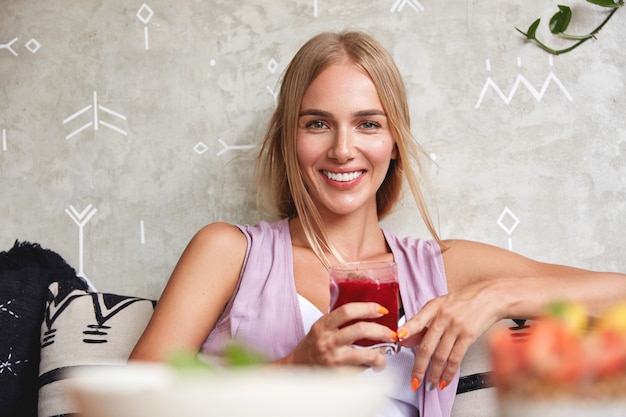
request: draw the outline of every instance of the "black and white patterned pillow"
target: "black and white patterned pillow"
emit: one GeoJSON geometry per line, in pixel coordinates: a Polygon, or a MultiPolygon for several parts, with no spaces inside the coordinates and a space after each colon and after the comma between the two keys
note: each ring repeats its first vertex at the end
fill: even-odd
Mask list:
{"type": "MultiPolygon", "coordinates": [[[[500,416],[496,390],[491,380],[491,373],[492,365],[488,346],[489,330],[479,338],[468,350],[462,362],[460,371],[461,375],[452,411],[452,417],[496,417],[500,416]]],[[[504,319],[493,325],[494,329],[502,327],[508,328],[512,338],[521,340],[527,335],[532,321],[504,319]]]]}
{"type": "Polygon", "coordinates": [[[61,256],[50,250],[42,248],[39,244],[16,241],[13,247],[7,251],[0,252],[0,414],[13,417],[37,417],[38,374],[40,351],[40,329],[44,313],[47,289],[51,282],[57,282],[61,289],[87,288],[86,283],[76,276],[76,271],[66,263],[61,256]]]}
{"type": "Polygon", "coordinates": [[[144,298],[105,293],[99,293],[77,290],[64,294],[59,294],[59,288],[53,283],[49,289],[49,300],[46,306],[44,319],[41,328],[41,357],[39,371],[39,417],[59,416],[78,412],[68,393],[69,382],[68,372],[81,367],[98,365],[107,366],[122,365],[126,363],[129,355],[152,315],[156,301],[144,298]]]}

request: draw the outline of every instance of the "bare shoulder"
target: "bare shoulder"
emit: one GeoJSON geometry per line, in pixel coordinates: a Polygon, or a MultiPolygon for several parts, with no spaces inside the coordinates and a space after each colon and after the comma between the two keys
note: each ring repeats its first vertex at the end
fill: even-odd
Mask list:
{"type": "Polygon", "coordinates": [[[164,360],[170,353],[180,349],[197,351],[215,324],[227,303],[234,293],[243,265],[247,248],[247,239],[237,227],[226,223],[212,223],[200,229],[189,242],[172,273],[161,296],[149,323],[131,355],[131,359],[148,360],[164,360]]]}
{"type": "Polygon", "coordinates": [[[194,236],[190,242],[189,246],[199,246],[203,248],[209,248],[225,252],[230,252],[234,251],[240,255],[246,250],[247,244],[246,238],[238,227],[229,223],[221,222],[215,222],[202,227],[194,236]]]}
{"type": "Polygon", "coordinates": [[[230,281],[238,277],[244,260],[247,247],[247,240],[239,228],[229,223],[217,222],[206,225],[197,232],[190,241],[182,255],[174,272],[184,271],[186,276],[190,273],[199,277],[208,277],[208,274],[220,276],[230,281]]]}
{"type": "Polygon", "coordinates": [[[193,237],[192,242],[196,242],[203,245],[214,243],[215,241],[219,241],[219,242],[229,246],[233,245],[245,248],[246,242],[246,238],[238,227],[232,224],[224,222],[214,222],[216,223],[211,223],[201,228],[193,237]]]}

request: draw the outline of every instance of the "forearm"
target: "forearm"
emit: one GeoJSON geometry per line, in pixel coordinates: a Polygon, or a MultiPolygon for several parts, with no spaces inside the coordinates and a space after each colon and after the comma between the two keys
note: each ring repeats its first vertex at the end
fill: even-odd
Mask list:
{"type": "Polygon", "coordinates": [[[617,273],[598,273],[585,271],[572,275],[548,276],[536,276],[520,278],[508,278],[492,280],[493,292],[493,300],[501,300],[499,311],[500,318],[533,318],[545,313],[546,306],[554,302],[579,302],[586,306],[590,315],[597,316],[612,305],[626,300],[626,275],[617,273]]]}

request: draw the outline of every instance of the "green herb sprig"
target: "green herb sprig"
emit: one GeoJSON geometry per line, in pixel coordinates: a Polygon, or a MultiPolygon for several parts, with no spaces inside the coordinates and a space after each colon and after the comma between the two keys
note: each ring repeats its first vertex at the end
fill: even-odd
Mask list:
{"type": "Polygon", "coordinates": [[[169,358],[168,363],[177,370],[194,372],[199,371],[215,371],[219,368],[229,368],[250,367],[259,366],[267,362],[266,358],[262,355],[247,348],[239,344],[232,342],[225,347],[221,365],[218,367],[211,363],[200,359],[196,353],[184,351],[179,351],[175,353],[169,358]]]}
{"type": "Polygon", "coordinates": [[[624,5],[624,0],[585,0],[589,3],[606,8],[611,9],[604,20],[597,27],[587,34],[581,35],[573,35],[566,32],[572,17],[572,12],[570,7],[562,5],[558,5],[559,11],[554,14],[550,20],[549,25],[551,33],[564,39],[571,40],[574,44],[564,49],[554,49],[548,46],[537,38],[536,33],[541,21],[538,17],[529,27],[527,31],[525,32],[516,27],[514,28],[523,35],[530,41],[533,42],[542,49],[553,55],[560,55],[571,51],[590,39],[595,39],[596,35],[613,16],[619,8],[624,5]]]}

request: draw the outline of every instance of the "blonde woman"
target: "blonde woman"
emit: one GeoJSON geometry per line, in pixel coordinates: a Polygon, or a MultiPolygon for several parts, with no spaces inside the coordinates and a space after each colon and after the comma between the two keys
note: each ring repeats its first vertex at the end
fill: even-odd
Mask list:
{"type": "Polygon", "coordinates": [[[427,212],[420,187],[419,148],[411,134],[407,98],[401,75],[389,53],[372,37],[361,32],[323,33],[309,40],[297,53],[283,76],[277,107],[271,119],[258,161],[258,192],[278,220],[251,225],[209,224],[193,237],[174,270],[150,322],[131,355],[131,360],[165,360],[172,351],[184,349],[218,355],[225,342],[235,339],[260,352],[276,365],[357,366],[376,371],[394,372],[401,381],[383,416],[449,416],[456,389],[460,364],[469,346],[492,324],[504,318],[530,318],[542,313],[545,304],[556,299],[583,301],[594,314],[626,298],[626,276],[616,273],[597,273],[569,267],[536,262],[509,251],[476,242],[440,239],[427,212]],[[407,320],[395,333],[382,325],[358,320],[376,318],[387,312],[376,303],[350,303],[329,313],[329,267],[340,262],[368,260],[394,261],[398,264],[401,304],[407,320]],[[421,216],[433,236],[426,238],[400,238],[381,228],[379,221],[392,211],[405,184],[410,188],[421,216]],[[353,349],[352,342],[363,338],[402,343],[401,352],[388,357],[376,349],[353,349]],[[341,326],[355,319],[354,325],[341,326]]]}

